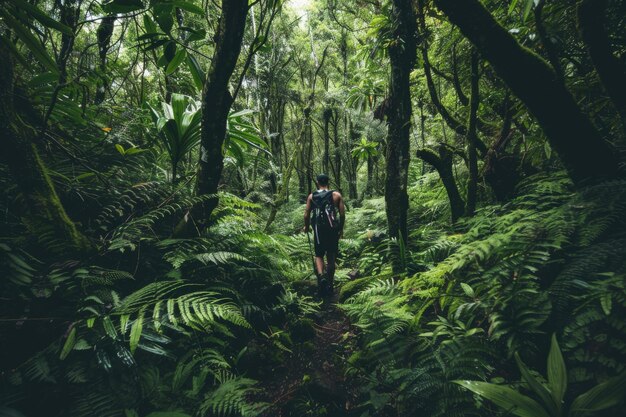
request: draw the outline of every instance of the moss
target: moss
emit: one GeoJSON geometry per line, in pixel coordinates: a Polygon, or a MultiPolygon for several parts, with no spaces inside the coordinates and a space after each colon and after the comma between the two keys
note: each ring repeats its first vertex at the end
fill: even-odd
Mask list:
{"type": "Polygon", "coordinates": [[[359,278],[345,283],[341,288],[339,296],[340,301],[343,301],[360,291],[364,290],[371,281],[373,277],[362,277],[364,278],[359,278]]]}
{"type": "Polygon", "coordinates": [[[31,178],[31,185],[33,185],[32,194],[27,197],[31,204],[31,208],[32,219],[23,219],[32,232],[40,236],[44,235],[43,231],[48,228],[53,228],[56,237],[62,239],[62,245],[58,246],[58,250],[64,250],[69,249],[81,252],[85,252],[90,249],[91,245],[87,238],[79,232],[72,220],[68,216],[60,200],[53,184],[48,170],[44,163],[40,158],[39,153],[34,144],[30,144],[34,166],[31,171],[33,178],[31,178]]]}
{"type": "Polygon", "coordinates": [[[290,332],[293,343],[302,343],[307,342],[315,338],[315,330],[313,326],[314,322],[308,318],[303,318],[290,325],[290,332]]]}

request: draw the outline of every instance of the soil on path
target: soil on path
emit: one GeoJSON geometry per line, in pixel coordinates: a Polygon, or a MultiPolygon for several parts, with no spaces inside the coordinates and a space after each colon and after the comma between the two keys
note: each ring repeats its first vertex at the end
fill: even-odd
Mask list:
{"type": "Polygon", "coordinates": [[[289,356],[281,370],[276,373],[273,378],[262,383],[270,408],[262,415],[281,417],[327,416],[338,417],[353,415],[356,398],[355,389],[344,373],[347,361],[354,349],[354,331],[345,315],[336,305],[338,296],[336,295],[329,299],[325,300],[321,307],[319,316],[313,325],[315,333],[313,340],[295,348],[289,356]]]}

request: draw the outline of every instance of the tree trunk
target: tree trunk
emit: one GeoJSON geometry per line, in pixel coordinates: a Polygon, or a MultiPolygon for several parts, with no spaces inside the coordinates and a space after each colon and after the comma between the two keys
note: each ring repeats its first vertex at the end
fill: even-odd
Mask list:
{"type": "Polygon", "coordinates": [[[324,173],[329,174],[330,149],[329,151],[330,135],[330,129],[329,131],[330,120],[332,116],[332,109],[325,109],[323,113],[324,127],[324,152],[322,162],[322,169],[324,173]]]}
{"type": "Polygon", "coordinates": [[[341,177],[342,169],[342,164],[340,144],[339,134],[338,130],[339,126],[339,118],[338,111],[334,110],[333,136],[334,152],[334,180],[336,185],[336,189],[342,194],[342,188],[341,184],[342,176],[341,177]]]}
{"type": "MultiPolygon", "coordinates": [[[[420,115],[420,130],[421,146],[424,147],[426,146],[425,131],[425,123],[426,117],[424,114],[424,105],[423,100],[420,99],[419,103],[420,115]]],[[[422,161],[421,168],[421,175],[424,175],[426,172],[424,161],[422,161]]]]}
{"type": "Polygon", "coordinates": [[[0,67],[0,145],[2,149],[0,153],[23,197],[23,212],[22,221],[32,235],[37,237],[46,251],[59,254],[69,251],[87,252],[90,248],[90,243],[78,230],[67,214],[57,194],[52,180],[35,144],[38,133],[37,129],[27,123],[37,124],[35,111],[26,100],[24,92],[17,92],[14,83],[13,59],[10,52],[4,43],[0,42],[0,59],[3,64],[0,67]]]}
{"type": "Polygon", "coordinates": [[[590,120],[581,110],[570,93],[560,81],[552,68],[540,57],[528,49],[520,45],[510,33],[498,23],[484,6],[477,0],[435,0],[436,4],[476,47],[484,58],[490,62],[496,72],[508,85],[513,93],[518,96],[540,123],[552,147],[559,155],[571,178],[577,183],[587,179],[614,178],[618,173],[618,157],[610,145],[602,139],[590,120]]]}
{"type": "MultiPolygon", "coordinates": [[[[467,126],[449,112],[441,101],[434,82],[433,76],[428,54],[428,45],[426,39],[427,28],[426,27],[425,17],[424,0],[417,0],[418,10],[418,21],[420,25],[421,34],[423,38],[420,47],[422,59],[422,63],[427,83],[427,86],[431,100],[437,111],[441,115],[444,122],[457,134],[463,136],[467,136],[467,126]]],[[[484,154],[487,150],[486,146],[476,135],[476,144],[478,149],[484,154]]],[[[462,91],[457,91],[460,99],[463,94],[462,91]]],[[[456,89],[456,81],[455,86],[456,89]]]]}
{"type": "Polygon", "coordinates": [[[476,49],[472,47],[471,66],[471,83],[470,112],[468,121],[467,136],[468,159],[469,173],[467,188],[465,216],[473,216],[476,207],[478,174],[476,140],[476,129],[477,113],[479,102],[479,67],[478,69],[479,59],[476,49]]]}
{"type": "Polygon", "coordinates": [[[453,153],[445,144],[441,144],[438,150],[438,154],[429,149],[421,149],[417,151],[417,156],[434,167],[437,171],[446,190],[449,200],[451,211],[451,222],[454,224],[458,219],[464,215],[464,210],[465,204],[458,190],[453,173],[453,153]]]}
{"type": "Polygon", "coordinates": [[[359,135],[355,128],[351,118],[348,114],[348,131],[349,140],[345,149],[347,162],[347,167],[348,193],[350,199],[354,200],[358,199],[357,178],[358,158],[352,156],[351,147],[357,144],[359,139],[359,135]]]}
{"type": "Polygon", "coordinates": [[[604,25],[608,0],[581,0],[578,4],[577,10],[578,18],[578,27],[582,38],[586,45],[598,75],[606,91],[616,108],[621,119],[624,130],[626,133],[626,69],[611,50],[610,40],[604,25]]]}
{"type": "Polygon", "coordinates": [[[116,15],[112,15],[110,16],[105,16],[101,21],[97,31],[98,51],[100,60],[99,65],[100,72],[99,76],[100,80],[98,81],[94,100],[95,104],[101,104],[105,98],[106,92],[109,87],[108,77],[105,76],[107,59],[110,44],[115,25],[116,15]]]}
{"type": "MultiPolygon", "coordinates": [[[[388,49],[391,66],[389,105],[387,112],[388,132],[387,136],[385,194],[386,209],[389,237],[407,240],[407,220],[408,200],[407,187],[408,175],[411,115],[411,103],[409,75],[414,65],[416,57],[416,22],[411,0],[392,0],[392,20],[395,24],[394,33],[394,39],[388,49]]],[[[394,262],[394,271],[399,269],[398,262],[394,262]]]]}
{"type": "Polygon", "coordinates": [[[558,55],[543,23],[542,14],[546,1],[544,0],[538,0],[534,9],[534,17],[536,30],[550,63],[555,71],[560,81],[563,82],[564,76],[564,72],[559,59],[558,55]]]}
{"type": "Polygon", "coordinates": [[[374,184],[373,175],[374,162],[374,158],[372,155],[368,155],[367,158],[367,182],[365,190],[363,192],[363,196],[364,198],[373,196],[373,188],[374,184]]]}
{"type": "MultiPolygon", "coordinates": [[[[217,40],[210,67],[202,94],[202,122],[201,145],[196,190],[196,195],[204,195],[217,193],[223,167],[223,153],[222,149],[227,131],[227,120],[233,99],[228,88],[230,78],[235,68],[241,49],[248,9],[248,0],[222,0],[222,13],[220,17],[216,36],[217,40]]],[[[217,199],[213,199],[202,205],[202,211],[196,220],[203,226],[208,221],[212,212],[218,203],[217,199]]]]}
{"type": "Polygon", "coordinates": [[[518,166],[521,158],[516,153],[510,154],[506,154],[506,146],[510,141],[512,134],[511,126],[512,127],[514,111],[508,92],[504,99],[502,115],[503,122],[498,139],[494,145],[489,150],[486,156],[484,171],[484,178],[493,191],[497,200],[503,202],[509,199],[513,194],[515,187],[519,180],[518,166]]]}
{"type": "MultiPolygon", "coordinates": [[[[73,49],[75,37],[74,34],[61,33],[61,45],[57,62],[57,65],[59,69],[59,85],[64,85],[67,81],[67,64],[73,49]]],[[[80,12],[80,6],[76,0],[68,0],[61,2],[60,15],[60,22],[75,31],[80,12]]]]}
{"type": "Polygon", "coordinates": [[[469,105],[469,100],[463,91],[459,77],[458,62],[456,50],[456,44],[454,44],[452,50],[452,56],[453,78],[453,85],[460,103],[464,106],[469,105]]]}

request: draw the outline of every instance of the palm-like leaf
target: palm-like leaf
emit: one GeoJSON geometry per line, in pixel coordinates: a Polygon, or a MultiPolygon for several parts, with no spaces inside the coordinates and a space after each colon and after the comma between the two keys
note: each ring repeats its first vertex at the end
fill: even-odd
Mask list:
{"type": "MultiPolygon", "coordinates": [[[[190,151],[198,145],[201,139],[201,103],[181,94],[172,94],[171,103],[162,103],[162,114],[150,106],[152,118],[162,145],[166,150],[170,159],[173,182],[176,178],[179,163],[190,151]]],[[[240,166],[245,162],[245,149],[252,148],[269,154],[267,143],[260,137],[258,129],[246,120],[245,116],[253,112],[253,110],[247,109],[229,113],[227,128],[228,134],[227,139],[224,143],[224,152],[235,159],[240,166]]]]}
{"type": "Polygon", "coordinates": [[[201,115],[199,103],[189,97],[179,94],[173,94],[171,103],[162,102],[162,114],[150,106],[152,117],[158,132],[158,136],[162,145],[168,153],[171,165],[172,175],[172,180],[175,181],[179,162],[200,142],[201,132],[201,115]]]}

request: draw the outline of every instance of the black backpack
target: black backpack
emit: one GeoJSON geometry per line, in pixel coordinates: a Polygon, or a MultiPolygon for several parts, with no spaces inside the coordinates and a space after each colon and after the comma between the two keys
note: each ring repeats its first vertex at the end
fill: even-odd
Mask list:
{"type": "Polygon", "coordinates": [[[334,190],[319,190],[312,193],[312,203],[313,207],[312,214],[312,223],[318,230],[337,231],[340,226],[337,218],[336,209],[333,200],[333,194],[334,190]]]}

